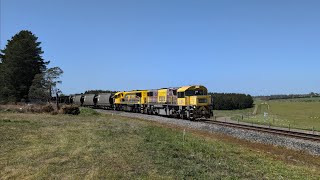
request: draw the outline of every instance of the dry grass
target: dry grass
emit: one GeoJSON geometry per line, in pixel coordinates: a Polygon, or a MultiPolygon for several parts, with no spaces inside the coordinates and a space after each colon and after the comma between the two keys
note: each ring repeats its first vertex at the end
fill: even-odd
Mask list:
{"type": "Polygon", "coordinates": [[[14,105],[11,104],[7,105],[0,105],[0,111],[9,112],[29,113],[50,113],[56,111],[57,111],[55,106],[51,104],[20,104],[14,105]]]}
{"type": "Polygon", "coordinates": [[[78,116],[62,115],[7,113],[0,113],[0,179],[46,179],[50,178],[65,179],[116,179],[120,178],[127,179],[137,178],[148,179],[161,179],[192,178],[209,179],[219,178],[272,179],[317,179],[320,175],[319,157],[315,157],[284,149],[271,146],[265,146],[238,140],[225,136],[206,133],[187,129],[184,142],[182,136],[182,130],[178,127],[161,125],[140,120],[108,115],[91,114],[89,110],[83,115],[78,116]]]}
{"type": "Polygon", "coordinates": [[[55,104],[13,104],[15,105],[10,104],[8,105],[0,105],[0,112],[4,112],[21,113],[48,113],[53,115],[60,114],[70,114],[77,115],[80,113],[80,109],[79,106],[75,105],[60,105],[60,109],[58,110],[55,104]]]}

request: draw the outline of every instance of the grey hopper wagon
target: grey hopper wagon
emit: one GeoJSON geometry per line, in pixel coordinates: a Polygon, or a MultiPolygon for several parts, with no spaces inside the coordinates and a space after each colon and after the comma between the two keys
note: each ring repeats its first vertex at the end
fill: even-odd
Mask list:
{"type": "Polygon", "coordinates": [[[84,95],[80,94],[81,95],[74,95],[73,98],[73,102],[74,104],[82,106],[84,102],[84,95]]]}
{"type": "Polygon", "coordinates": [[[94,94],[86,94],[85,93],[84,98],[83,106],[95,106],[94,99],[96,95],[94,94]]]}
{"type": "Polygon", "coordinates": [[[106,108],[111,108],[113,104],[113,99],[112,97],[114,96],[110,93],[102,93],[98,94],[95,98],[95,102],[97,103],[95,103],[97,107],[106,108]]]}
{"type": "Polygon", "coordinates": [[[65,104],[71,104],[72,102],[72,98],[74,97],[70,96],[59,96],[58,101],[58,103],[65,104]]]}

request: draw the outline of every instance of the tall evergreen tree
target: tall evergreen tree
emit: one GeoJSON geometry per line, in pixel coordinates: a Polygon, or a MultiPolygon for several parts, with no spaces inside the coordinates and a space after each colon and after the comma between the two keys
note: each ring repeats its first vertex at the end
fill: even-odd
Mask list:
{"type": "Polygon", "coordinates": [[[4,50],[2,50],[2,65],[1,65],[3,80],[3,86],[0,90],[0,97],[2,100],[18,102],[24,99],[28,99],[28,95],[29,89],[36,74],[42,74],[46,69],[46,65],[50,62],[45,62],[42,57],[43,52],[40,46],[41,42],[36,41],[39,39],[31,32],[26,30],[22,30],[11,38],[8,42],[4,50]]]}
{"type": "Polygon", "coordinates": [[[49,100],[50,100],[49,90],[48,89],[48,85],[45,80],[44,76],[46,76],[43,74],[37,74],[33,80],[33,82],[31,86],[30,85],[29,93],[28,95],[30,100],[33,102],[45,102],[49,100]]]}
{"type": "Polygon", "coordinates": [[[0,54],[0,102],[1,104],[4,98],[2,97],[4,86],[4,74],[3,70],[2,57],[3,57],[1,53],[0,54]]]}

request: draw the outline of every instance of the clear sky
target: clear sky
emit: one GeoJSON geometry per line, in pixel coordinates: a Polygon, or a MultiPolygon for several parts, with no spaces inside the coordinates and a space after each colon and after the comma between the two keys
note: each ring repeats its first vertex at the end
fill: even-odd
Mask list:
{"type": "Polygon", "coordinates": [[[80,92],[90,89],[100,89],[123,90],[156,88],[187,85],[192,84],[203,84],[212,92],[237,92],[257,95],[320,92],[320,0],[172,0],[54,0],[1,0],[1,24],[0,33],[1,41],[0,48],[3,49],[8,39],[21,30],[29,30],[39,37],[44,51],[43,58],[51,61],[50,66],[60,66],[65,72],[62,78],[63,83],[59,87],[65,94],[80,92]]]}

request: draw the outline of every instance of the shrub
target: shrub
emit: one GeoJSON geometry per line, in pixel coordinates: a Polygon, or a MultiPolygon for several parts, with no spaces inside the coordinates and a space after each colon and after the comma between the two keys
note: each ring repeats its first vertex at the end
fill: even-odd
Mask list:
{"type": "Polygon", "coordinates": [[[58,111],[53,111],[52,110],[51,115],[57,115],[58,113],[58,111]]]}
{"type": "Polygon", "coordinates": [[[50,104],[46,105],[42,107],[42,112],[49,113],[53,112],[54,110],[53,106],[50,104]]]}
{"type": "Polygon", "coordinates": [[[41,113],[41,111],[42,111],[40,106],[34,105],[28,105],[26,112],[37,113],[41,113]]]}
{"type": "Polygon", "coordinates": [[[69,114],[76,115],[80,114],[80,111],[79,106],[71,105],[64,105],[61,109],[63,114],[69,114]]]}

